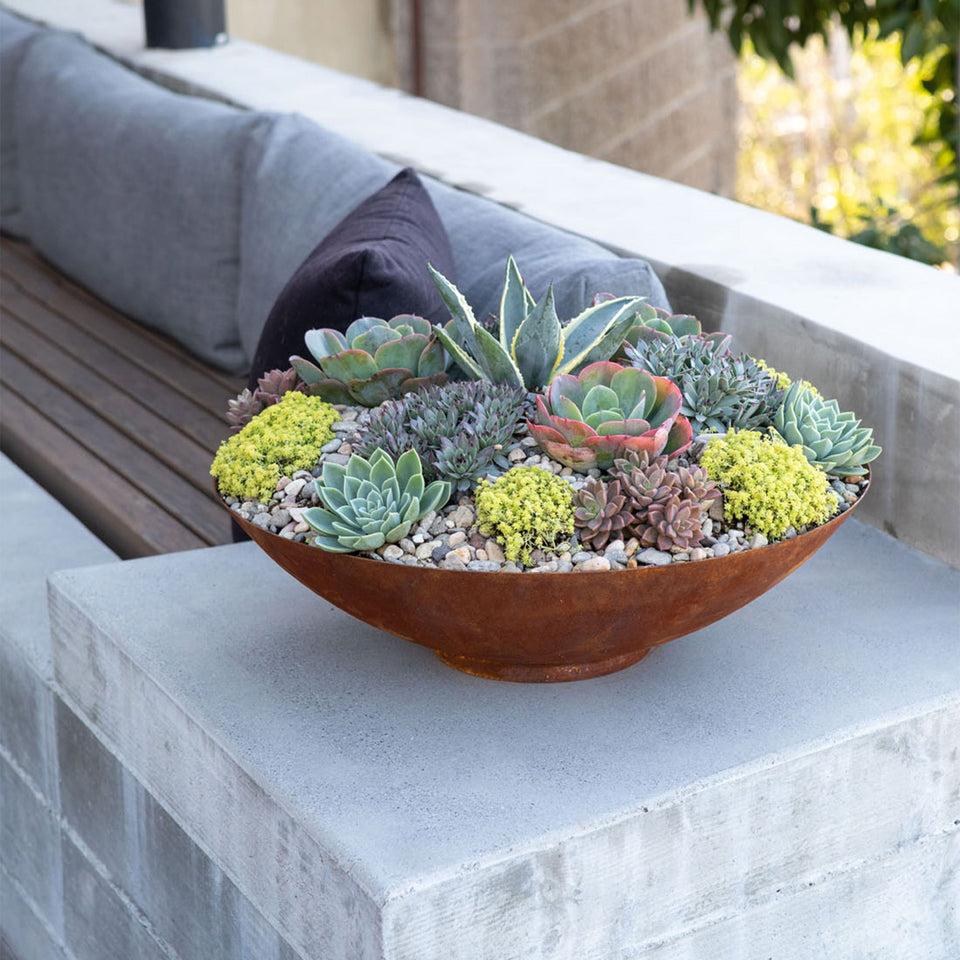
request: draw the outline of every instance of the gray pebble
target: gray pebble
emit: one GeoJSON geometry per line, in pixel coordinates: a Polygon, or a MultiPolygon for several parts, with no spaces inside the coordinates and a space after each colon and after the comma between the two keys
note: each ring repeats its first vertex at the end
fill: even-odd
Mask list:
{"type": "Polygon", "coordinates": [[[415,551],[415,555],[418,560],[422,560],[432,556],[434,550],[442,545],[440,541],[435,540],[423,543],[418,546],[415,551]]]}
{"type": "Polygon", "coordinates": [[[396,544],[388,544],[380,550],[381,555],[385,560],[392,561],[400,560],[404,555],[404,551],[396,544]]]}
{"type": "Polygon", "coordinates": [[[574,567],[573,563],[567,560],[558,560],[557,572],[563,573],[567,573],[572,572],[574,567]]]}
{"type": "Polygon", "coordinates": [[[713,547],[713,553],[715,557],[720,557],[728,555],[730,552],[730,548],[727,542],[718,541],[713,547]]]}
{"type": "Polygon", "coordinates": [[[612,563],[623,566],[627,563],[628,557],[623,549],[613,550],[608,547],[604,552],[604,556],[612,563]]]}
{"type": "Polygon", "coordinates": [[[768,545],[769,541],[763,534],[757,533],[751,538],[749,544],[750,548],[754,549],[768,545]]]}
{"type": "Polygon", "coordinates": [[[252,523],[264,529],[268,529],[273,523],[272,519],[269,513],[264,512],[262,513],[258,513],[252,517],[252,523]]]}
{"type": "Polygon", "coordinates": [[[433,560],[437,563],[440,563],[452,549],[450,544],[441,544],[434,548],[431,555],[433,560]]]}
{"type": "Polygon", "coordinates": [[[578,551],[573,554],[571,559],[574,564],[581,564],[591,559],[595,555],[586,551],[578,551]]]}
{"type": "Polygon", "coordinates": [[[404,538],[399,541],[398,545],[404,553],[413,554],[415,553],[416,545],[410,538],[404,538]]]}
{"type": "Polygon", "coordinates": [[[695,547],[690,552],[690,561],[698,561],[706,559],[708,556],[707,550],[701,547],[695,547]]]}
{"type": "Polygon", "coordinates": [[[443,560],[441,564],[441,569],[452,570],[458,570],[462,571],[467,569],[466,565],[460,557],[455,553],[451,551],[443,560]]]}
{"type": "Polygon", "coordinates": [[[609,571],[611,568],[611,563],[606,557],[598,556],[585,561],[579,568],[582,572],[590,572],[609,571]]]}
{"type": "Polygon", "coordinates": [[[657,550],[653,548],[647,548],[637,553],[636,558],[639,563],[650,565],[664,566],[673,562],[673,558],[671,554],[667,552],[657,550]]]}
{"type": "Polygon", "coordinates": [[[499,572],[501,567],[500,563],[488,560],[472,560],[467,565],[467,569],[471,571],[482,572],[499,572]]]}
{"type": "Polygon", "coordinates": [[[284,527],[291,522],[292,517],[288,510],[282,508],[275,511],[271,514],[271,522],[278,527],[284,527]]]}
{"type": "Polygon", "coordinates": [[[339,453],[332,453],[325,456],[325,462],[337,464],[345,466],[349,463],[349,458],[339,453]]]}
{"type": "Polygon", "coordinates": [[[321,447],[321,454],[338,452],[342,442],[339,438],[335,438],[321,447]]]}

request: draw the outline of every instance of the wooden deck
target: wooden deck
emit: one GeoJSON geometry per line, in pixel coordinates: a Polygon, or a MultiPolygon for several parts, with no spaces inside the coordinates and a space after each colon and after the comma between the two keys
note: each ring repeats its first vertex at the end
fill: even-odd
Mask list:
{"type": "Polygon", "coordinates": [[[244,382],[207,366],[167,338],[146,329],[100,301],[40,259],[28,246],[4,237],[0,241],[0,446],[5,454],[39,482],[121,557],[129,558],[231,542],[230,520],[213,496],[209,468],[215,449],[230,431],[224,417],[227,400],[243,388],[244,382]]]}

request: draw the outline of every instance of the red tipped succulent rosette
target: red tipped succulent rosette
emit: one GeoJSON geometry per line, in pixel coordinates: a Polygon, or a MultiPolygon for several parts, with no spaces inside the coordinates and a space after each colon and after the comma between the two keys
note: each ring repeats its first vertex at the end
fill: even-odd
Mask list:
{"type": "Polygon", "coordinates": [[[650,459],[663,455],[671,456],[681,453],[692,442],[692,429],[688,420],[679,413],[682,401],[680,389],[670,380],[610,361],[601,361],[587,365],[579,375],[561,374],[554,378],[544,395],[537,395],[537,421],[527,423],[530,433],[549,456],[579,472],[585,472],[592,468],[608,469],[629,451],[646,452],[650,459]]]}

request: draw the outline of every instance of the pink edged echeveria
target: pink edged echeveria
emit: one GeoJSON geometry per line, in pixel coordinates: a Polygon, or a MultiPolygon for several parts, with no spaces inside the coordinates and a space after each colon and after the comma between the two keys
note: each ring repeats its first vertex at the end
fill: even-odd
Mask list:
{"type": "Polygon", "coordinates": [[[554,459],[580,472],[594,468],[607,469],[630,451],[646,452],[651,460],[663,454],[674,456],[687,448],[693,438],[689,421],[680,412],[682,398],[679,389],[669,380],[609,361],[601,361],[588,365],[578,376],[563,374],[556,376],[544,396],[538,396],[536,423],[527,422],[530,432],[542,449],[554,459]]]}

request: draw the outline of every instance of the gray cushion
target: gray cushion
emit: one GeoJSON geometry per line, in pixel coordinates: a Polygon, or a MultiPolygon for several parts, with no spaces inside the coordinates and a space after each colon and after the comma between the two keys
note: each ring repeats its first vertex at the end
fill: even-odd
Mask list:
{"type": "MultiPolygon", "coordinates": [[[[281,115],[255,131],[244,169],[239,316],[241,341],[251,360],[273,302],[304,259],[347,213],[389,181],[400,167],[297,115],[281,115]]],[[[646,295],[654,305],[670,308],[662,286],[651,268],[644,261],[620,258],[593,242],[577,237],[477,196],[457,190],[424,176],[424,182],[447,230],[454,254],[458,285],[480,317],[497,312],[507,256],[514,253],[526,283],[538,298],[554,280],[559,315],[566,321],[582,311],[597,292],[646,295]]]]}
{"type": "Polygon", "coordinates": [[[24,235],[20,207],[17,140],[14,121],[15,95],[19,67],[30,42],[41,33],[41,29],[5,12],[0,10],[0,227],[4,232],[19,236],[24,235]]]}
{"type": "Polygon", "coordinates": [[[239,277],[239,228],[241,176],[245,143],[260,117],[201,99],[176,95],[147,81],[71,36],[47,34],[34,41],[24,56],[19,75],[16,116],[23,215],[28,237],[49,260],[121,311],[172,336],[202,358],[229,370],[242,371],[247,363],[240,344],[236,313],[239,277]]]}
{"type": "Polygon", "coordinates": [[[619,257],[597,244],[479,197],[424,178],[425,183],[450,237],[456,264],[458,285],[479,318],[498,313],[507,257],[513,253],[526,285],[538,300],[552,281],[558,313],[562,321],[569,320],[587,308],[596,293],[646,296],[653,305],[670,309],[662,283],[646,261],[619,257]]]}
{"type": "Polygon", "coordinates": [[[240,337],[248,358],[252,361],[264,324],[281,290],[310,253],[348,213],[381,188],[396,174],[400,167],[375,156],[359,146],[298,115],[274,115],[253,134],[244,169],[240,291],[238,305],[240,337]]]}

